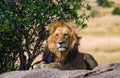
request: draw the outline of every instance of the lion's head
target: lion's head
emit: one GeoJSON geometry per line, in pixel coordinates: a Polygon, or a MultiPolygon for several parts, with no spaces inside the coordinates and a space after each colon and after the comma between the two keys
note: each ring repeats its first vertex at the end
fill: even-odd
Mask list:
{"type": "Polygon", "coordinates": [[[62,22],[57,22],[53,24],[52,25],[49,32],[50,32],[50,36],[49,36],[47,41],[47,45],[50,51],[52,52],[59,57],[65,57],[70,51],[70,50],[74,48],[77,43],[78,43],[76,34],[73,29],[68,23],[62,22]]]}

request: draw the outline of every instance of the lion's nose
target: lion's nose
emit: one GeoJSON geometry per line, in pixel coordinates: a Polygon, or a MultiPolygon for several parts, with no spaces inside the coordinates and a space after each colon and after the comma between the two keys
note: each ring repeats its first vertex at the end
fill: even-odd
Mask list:
{"type": "Polygon", "coordinates": [[[59,41],[58,44],[62,45],[64,42],[63,41],[59,41]]]}

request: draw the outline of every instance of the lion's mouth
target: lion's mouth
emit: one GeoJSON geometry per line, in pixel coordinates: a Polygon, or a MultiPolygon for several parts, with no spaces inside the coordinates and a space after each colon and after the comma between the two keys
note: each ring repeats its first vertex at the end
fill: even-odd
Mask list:
{"type": "Polygon", "coordinates": [[[64,47],[60,47],[57,49],[61,52],[66,51],[66,48],[64,47]]]}
{"type": "Polygon", "coordinates": [[[58,51],[62,52],[66,51],[66,47],[65,47],[62,45],[57,44],[58,51]]]}

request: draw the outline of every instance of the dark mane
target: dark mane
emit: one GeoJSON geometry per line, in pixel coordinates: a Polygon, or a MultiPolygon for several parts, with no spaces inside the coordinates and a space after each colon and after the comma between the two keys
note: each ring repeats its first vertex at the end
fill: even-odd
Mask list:
{"type": "MultiPolygon", "coordinates": [[[[43,58],[42,61],[43,61],[47,64],[53,62],[55,62],[56,58],[55,54],[52,52],[51,53],[48,47],[46,47],[43,54],[43,58]]],[[[71,50],[65,58],[65,59],[61,61],[61,64],[65,64],[63,65],[71,63],[76,57],[78,52],[78,50],[79,49],[75,48],[71,50]]]]}

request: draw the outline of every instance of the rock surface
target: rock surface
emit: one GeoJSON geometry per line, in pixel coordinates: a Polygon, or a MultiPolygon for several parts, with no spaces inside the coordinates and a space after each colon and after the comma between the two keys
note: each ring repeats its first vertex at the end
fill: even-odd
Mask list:
{"type": "Polygon", "coordinates": [[[112,64],[104,65],[100,65],[95,68],[96,69],[90,70],[61,70],[53,68],[43,68],[30,70],[24,71],[15,71],[4,73],[0,75],[0,78],[120,78],[120,63],[114,63],[112,64]]]}

